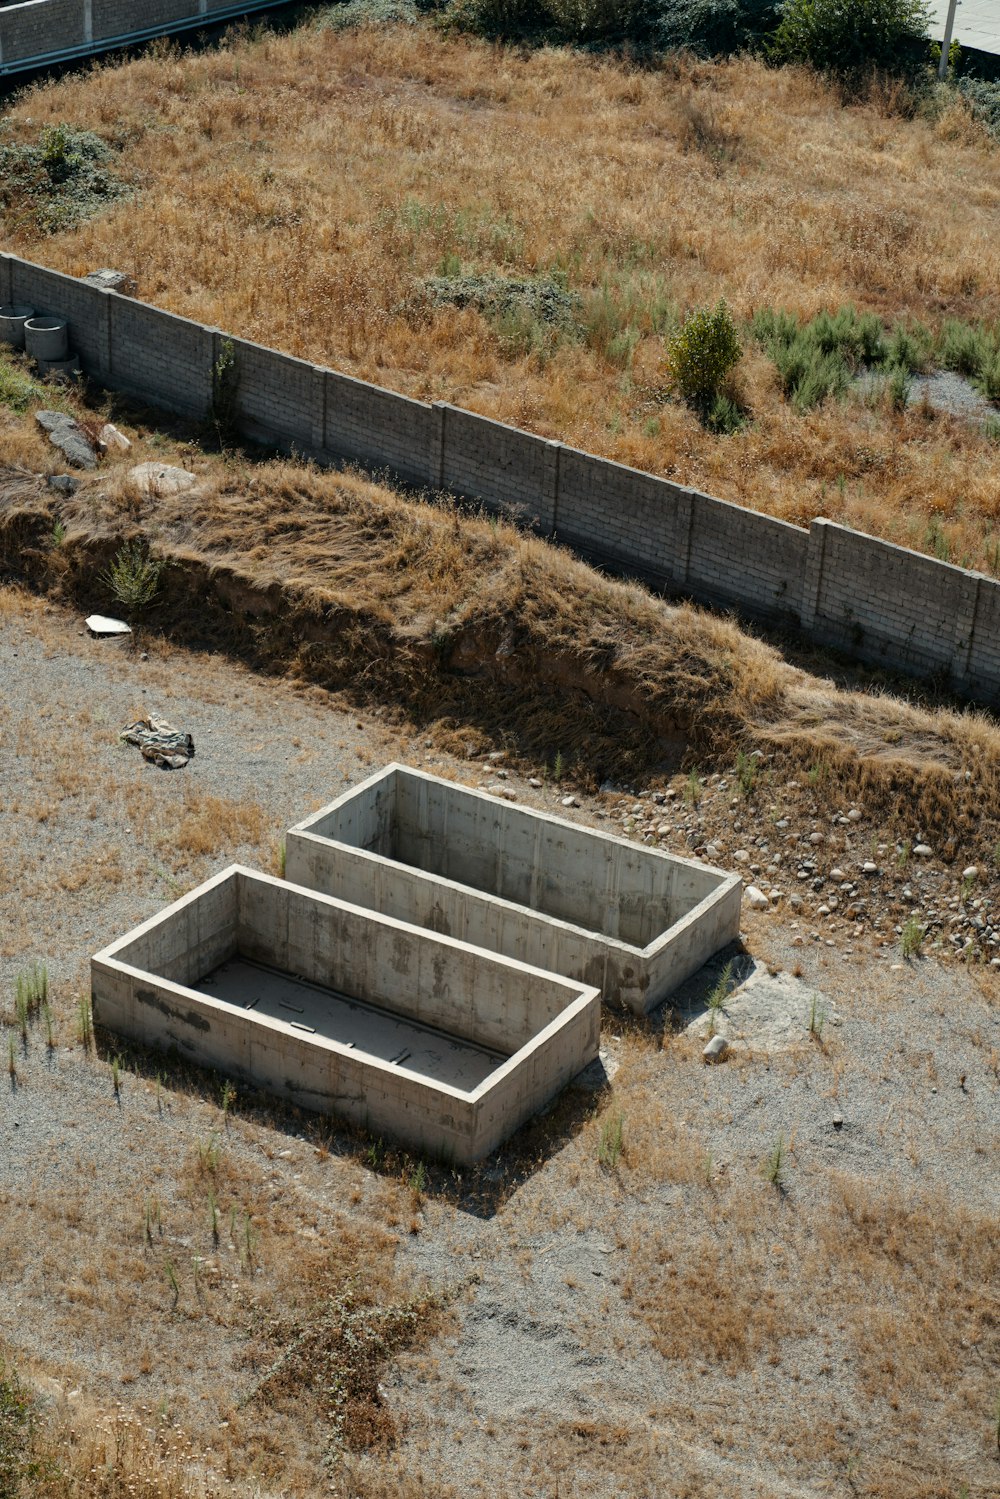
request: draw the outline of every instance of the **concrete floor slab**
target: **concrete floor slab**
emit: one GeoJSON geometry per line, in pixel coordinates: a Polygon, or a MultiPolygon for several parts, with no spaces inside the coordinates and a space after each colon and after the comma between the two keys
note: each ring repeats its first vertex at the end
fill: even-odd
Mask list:
{"type": "Polygon", "coordinates": [[[356,1050],[360,1056],[370,1057],[470,1093],[508,1057],[338,992],[240,957],[233,957],[192,987],[243,1010],[252,1010],[288,1024],[306,1034],[318,1035],[356,1050]]]}

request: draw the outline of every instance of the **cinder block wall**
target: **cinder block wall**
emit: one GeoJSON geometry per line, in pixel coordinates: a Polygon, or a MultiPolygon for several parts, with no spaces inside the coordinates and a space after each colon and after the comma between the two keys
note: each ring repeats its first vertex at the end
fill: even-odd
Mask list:
{"type": "Polygon", "coordinates": [[[807,530],[442,403],[421,402],[272,350],[8,255],[0,254],[0,303],[25,302],[41,313],[65,316],[86,373],[101,383],[182,415],[205,419],[220,396],[220,369],[231,359],[235,421],[247,437],[327,463],[353,462],[424,489],[445,490],[512,514],[600,563],[642,578],[668,592],[737,611],[743,616],[793,627],[862,661],[918,675],[941,673],[957,693],[1000,706],[1000,583],[820,519],[807,530]]]}
{"type": "Polygon", "coordinates": [[[282,0],[167,0],[29,0],[0,11],[0,76],[24,72],[68,58],[86,56],[165,34],[174,33],[263,9],[272,9],[282,0]]]}

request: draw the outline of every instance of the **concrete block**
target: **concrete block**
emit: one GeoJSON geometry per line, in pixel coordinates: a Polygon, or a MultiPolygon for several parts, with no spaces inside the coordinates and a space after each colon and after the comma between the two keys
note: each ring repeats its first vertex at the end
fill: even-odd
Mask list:
{"type": "Polygon", "coordinates": [[[197,1063],[220,1069],[313,1111],[335,1113],[417,1149],[463,1164],[489,1154],[598,1055],[601,998],[595,988],[234,865],[94,956],[91,965],[94,1018],[99,1025],[152,1048],[175,1049],[197,1063]]]}
{"type": "Polygon", "coordinates": [[[606,1002],[644,1013],[654,1008],[719,949],[738,936],[741,889],[740,877],[504,801],[395,763],[292,829],[286,838],[286,873],[293,882],[566,976],[599,988],[606,1002]]]}

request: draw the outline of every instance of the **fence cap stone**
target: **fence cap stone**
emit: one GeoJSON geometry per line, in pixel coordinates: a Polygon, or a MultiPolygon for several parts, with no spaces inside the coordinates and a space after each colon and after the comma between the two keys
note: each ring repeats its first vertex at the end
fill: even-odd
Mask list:
{"type": "Polygon", "coordinates": [[[132,277],[123,272],[109,268],[100,268],[86,274],[82,279],[86,282],[105,290],[116,292],[123,296],[134,297],[137,291],[137,283],[132,277]]]}

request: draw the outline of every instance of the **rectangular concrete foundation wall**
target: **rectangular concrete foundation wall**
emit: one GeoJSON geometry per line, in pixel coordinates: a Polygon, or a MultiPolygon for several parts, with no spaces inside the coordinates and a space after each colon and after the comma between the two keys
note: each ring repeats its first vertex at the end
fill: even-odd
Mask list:
{"type": "Polygon", "coordinates": [[[291,881],[598,987],[606,1001],[644,1014],[657,1005],[738,933],[742,886],[739,877],[512,804],[406,767],[392,765],[290,831],[286,840],[286,874],[291,881]]]}
{"type": "Polygon", "coordinates": [[[94,1019],[100,1025],[150,1048],[175,1049],[191,1060],[232,1074],[310,1110],[340,1114],[372,1131],[461,1164],[491,1153],[598,1054],[601,998],[595,989],[234,865],[91,959],[94,1019]],[[436,1078],[432,1064],[418,1071],[380,1057],[324,1032],[323,1014],[342,1014],[354,1004],[364,1008],[369,1029],[381,1013],[386,1026],[400,1020],[433,1032],[442,1047],[451,1044],[501,1054],[478,1086],[465,1091],[436,1078]],[[205,982],[233,960],[273,972],[277,983],[310,985],[309,1014],[315,1029],[205,993],[205,982]]]}

